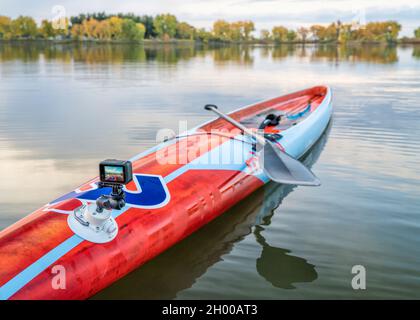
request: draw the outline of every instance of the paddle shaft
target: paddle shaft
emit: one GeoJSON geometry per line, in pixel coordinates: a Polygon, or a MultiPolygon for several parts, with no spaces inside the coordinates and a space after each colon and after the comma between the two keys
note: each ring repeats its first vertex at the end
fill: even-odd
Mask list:
{"type": "Polygon", "coordinates": [[[220,117],[224,119],[233,125],[241,130],[246,134],[252,137],[257,140],[258,144],[265,145],[266,142],[264,138],[259,135],[255,133],[251,130],[247,128],[237,121],[227,115],[223,113],[218,110],[217,106],[213,105],[207,105],[206,104],[205,109],[211,111],[215,113],[220,117]]]}
{"type": "Polygon", "coordinates": [[[262,158],[260,155],[259,160],[266,175],[273,181],[280,183],[302,185],[310,185],[315,186],[320,185],[319,179],[304,165],[301,162],[282,151],[274,145],[274,143],[268,140],[266,141],[264,137],[243,126],[242,124],[223,113],[218,110],[217,106],[213,105],[205,105],[206,110],[212,111],[222,118],[241,130],[246,134],[254,138],[260,145],[264,147],[262,150],[262,158]]]}

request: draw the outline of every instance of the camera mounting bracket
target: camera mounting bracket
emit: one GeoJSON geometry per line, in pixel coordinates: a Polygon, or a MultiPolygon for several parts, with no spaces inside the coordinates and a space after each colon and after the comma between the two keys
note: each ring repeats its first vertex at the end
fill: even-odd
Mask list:
{"type": "Polygon", "coordinates": [[[74,233],[84,239],[94,243],[104,243],[112,241],[118,235],[118,225],[114,218],[111,215],[111,210],[104,209],[101,213],[97,211],[97,206],[94,202],[90,204],[85,204],[75,209],[73,213],[69,215],[67,221],[70,228],[74,233]]]}

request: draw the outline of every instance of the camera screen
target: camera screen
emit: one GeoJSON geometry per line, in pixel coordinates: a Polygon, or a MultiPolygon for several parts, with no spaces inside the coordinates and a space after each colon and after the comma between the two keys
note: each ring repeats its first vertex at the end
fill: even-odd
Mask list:
{"type": "Polygon", "coordinates": [[[124,183],[125,179],[124,172],[124,168],[121,166],[104,166],[104,177],[106,182],[119,182],[124,183]]]}

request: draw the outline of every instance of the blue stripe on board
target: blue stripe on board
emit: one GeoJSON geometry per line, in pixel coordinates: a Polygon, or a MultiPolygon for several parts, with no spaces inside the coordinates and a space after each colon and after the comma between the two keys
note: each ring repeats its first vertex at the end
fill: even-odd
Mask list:
{"type": "Polygon", "coordinates": [[[77,235],[73,235],[59,245],[43,256],[10,280],[0,288],[0,299],[4,300],[8,299],[32,280],[38,275],[59,259],[68,252],[74,248],[84,240],[77,235]]]}

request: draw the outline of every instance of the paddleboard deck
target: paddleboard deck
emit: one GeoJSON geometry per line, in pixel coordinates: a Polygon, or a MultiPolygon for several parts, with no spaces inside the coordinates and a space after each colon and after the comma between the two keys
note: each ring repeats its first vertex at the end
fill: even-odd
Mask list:
{"type": "MultiPolygon", "coordinates": [[[[119,227],[118,235],[111,242],[100,244],[90,242],[73,233],[68,224],[68,216],[83,204],[89,204],[108,191],[97,187],[98,178],[94,178],[71,192],[47,204],[6,229],[0,232],[0,299],[86,299],[103,289],[197,230],[255,191],[270,180],[259,167],[252,140],[223,119],[215,119],[189,131],[185,134],[168,140],[147,151],[132,158],[133,168],[133,180],[125,188],[127,205],[121,210],[113,210],[112,214],[119,227]]],[[[327,126],[332,113],[331,92],[328,87],[319,86],[247,106],[228,115],[248,127],[256,129],[269,113],[283,116],[278,125],[265,128],[266,132],[279,134],[278,147],[294,157],[299,158],[317,141],[327,126]]]]}

